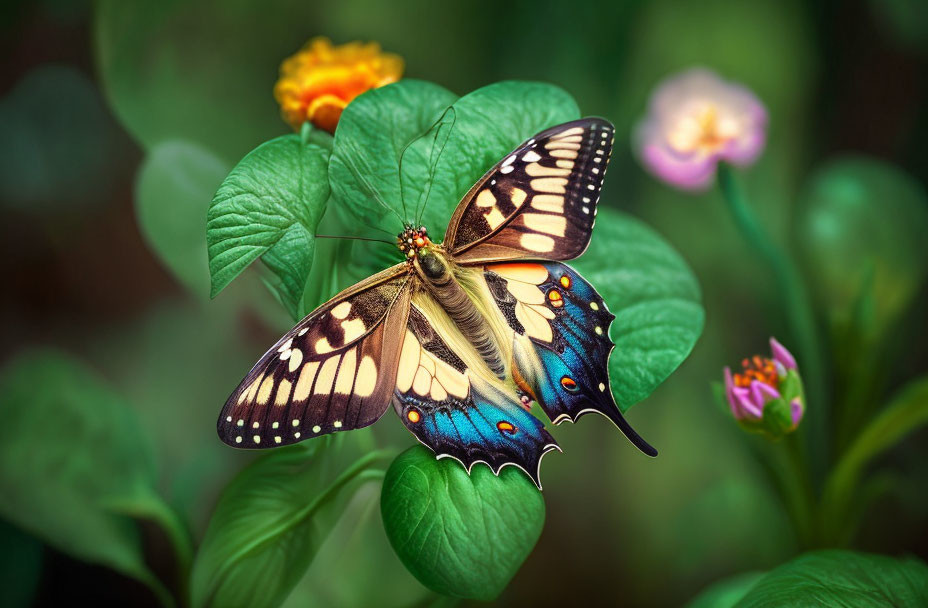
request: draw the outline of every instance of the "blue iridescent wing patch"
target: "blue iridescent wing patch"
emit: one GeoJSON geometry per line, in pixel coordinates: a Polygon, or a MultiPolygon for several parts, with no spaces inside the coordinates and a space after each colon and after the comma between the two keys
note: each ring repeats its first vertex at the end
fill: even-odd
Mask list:
{"type": "Polygon", "coordinates": [[[614,345],[609,336],[609,326],[614,318],[595,289],[575,271],[566,265],[558,262],[524,262],[520,263],[486,265],[484,276],[499,310],[516,335],[515,366],[519,373],[521,387],[539,403],[555,425],[567,420],[574,422],[586,413],[597,412],[610,419],[645,454],[656,457],[657,451],[640,437],[624,419],[611,393],[608,371],[608,359],[614,345]]]}
{"type": "Polygon", "coordinates": [[[539,468],[543,454],[559,447],[540,422],[523,407],[514,391],[501,382],[495,382],[468,368],[439,335],[423,313],[415,305],[411,308],[402,350],[393,402],[395,410],[409,430],[425,445],[434,451],[438,458],[451,457],[461,462],[469,471],[477,462],[485,462],[497,475],[503,466],[517,466],[527,473],[540,489],[539,468]]]}

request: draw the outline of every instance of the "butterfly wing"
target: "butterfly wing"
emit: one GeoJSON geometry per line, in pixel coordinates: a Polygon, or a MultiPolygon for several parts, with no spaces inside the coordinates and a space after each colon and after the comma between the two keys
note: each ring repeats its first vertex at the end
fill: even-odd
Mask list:
{"type": "Polygon", "coordinates": [[[567,420],[573,422],[586,413],[597,412],[609,418],[644,453],[654,456],[658,453],[638,435],[624,419],[613,398],[608,375],[608,359],[614,345],[609,336],[609,326],[614,318],[595,289],[575,271],[566,265],[556,262],[534,263],[486,264],[483,274],[499,312],[517,335],[514,351],[514,363],[524,389],[532,394],[555,425],[567,420]]]}
{"type": "Polygon", "coordinates": [[[614,128],[610,122],[597,118],[586,118],[557,126],[541,132],[521,145],[488,172],[465,196],[455,211],[449,224],[445,245],[458,263],[475,263],[524,259],[568,260],[579,256],[589,244],[601,187],[612,148],[614,128]]]}
{"type": "Polygon", "coordinates": [[[450,348],[447,339],[439,335],[435,327],[441,325],[432,309],[418,307],[415,300],[410,311],[401,353],[393,401],[395,410],[409,430],[425,445],[434,451],[438,458],[451,457],[461,462],[469,472],[475,463],[484,461],[497,475],[503,466],[517,466],[527,473],[540,488],[539,469],[542,456],[551,449],[559,449],[556,442],[544,428],[543,424],[522,407],[515,392],[497,379],[480,374],[476,369],[468,366],[456,353],[465,349],[450,348]]]}
{"type": "Polygon", "coordinates": [[[346,290],[311,313],[266,352],[228,399],[217,424],[219,437],[228,445],[245,448],[263,448],[294,443],[314,436],[368,426],[381,417],[389,405],[394,385],[402,335],[409,309],[410,278],[407,266],[401,264],[376,275],[346,290]]]}

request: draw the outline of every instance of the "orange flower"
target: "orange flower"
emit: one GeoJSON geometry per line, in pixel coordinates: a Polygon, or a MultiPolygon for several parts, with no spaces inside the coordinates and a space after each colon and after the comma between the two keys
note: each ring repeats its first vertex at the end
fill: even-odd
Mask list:
{"type": "Polygon", "coordinates": [[[314,125],[331,133],[334,131],[342,111],[350,101],[367,90],[395,82],[401,77],[404,67],[402,58],[397,55],[382,52],[379,44],[355,42],[334,46],[328,38],[318,37],[311,40],[299,52],[283,61],[280,70],[280,77],[274,89],[274,95],[280,105],[283,118],[298,131],[307,119],[314,125]]]}

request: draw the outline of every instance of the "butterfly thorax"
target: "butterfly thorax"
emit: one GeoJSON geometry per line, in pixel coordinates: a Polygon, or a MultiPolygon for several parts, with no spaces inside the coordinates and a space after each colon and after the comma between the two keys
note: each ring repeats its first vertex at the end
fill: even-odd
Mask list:
{"type": "Polygon", "coordinates": [[[494,374],[503,379],[506,375],[504,360],[498,337],[487,322],[486,315],[480,312],[474,300],[458,279],[453,259],[442,247],[429,242],[424,246],[417,248],[415,254],[410,260],[421,282],[432,296],[437,301],[494,374]]]}

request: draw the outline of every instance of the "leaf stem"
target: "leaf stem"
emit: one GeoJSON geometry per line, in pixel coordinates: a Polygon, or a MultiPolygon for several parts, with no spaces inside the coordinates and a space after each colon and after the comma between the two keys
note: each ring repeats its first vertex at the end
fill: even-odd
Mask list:
{"type": "Polygon", "coordinates": [[[810,430],[806,433],[811,442],[809,453],[814,461],[810,463],[814,479],[823,479],[825,472],[825,457],[828,453],[828,436],[825,424],[828,418],[827,404],[824,398],[823,361],[817,329],[809,297],[797,267],[791,257],[771,238],[748,203],[746,196],[731,167],[723,162],[718,165],[718,177],[721,192],[729,210],[744,238],[757,252],[772,271],[787,314],[791,336],[797,347],[808,397],[806,417],[810,430]]]}
{"type": "Polygon", "coordinates": [[[884,451],[892,447],[920,426],[928,425],[928,377],[924,377],[909,384],[891,404],[883,409],[862,431],[844,454],[827,479],[822,498],[822,518],[823,536],[827,542],[839,542],[847,537],[847,527],[853,523],[848,519],[851,503],[855,500],[858,481],[865,467],[884,451]]]}

